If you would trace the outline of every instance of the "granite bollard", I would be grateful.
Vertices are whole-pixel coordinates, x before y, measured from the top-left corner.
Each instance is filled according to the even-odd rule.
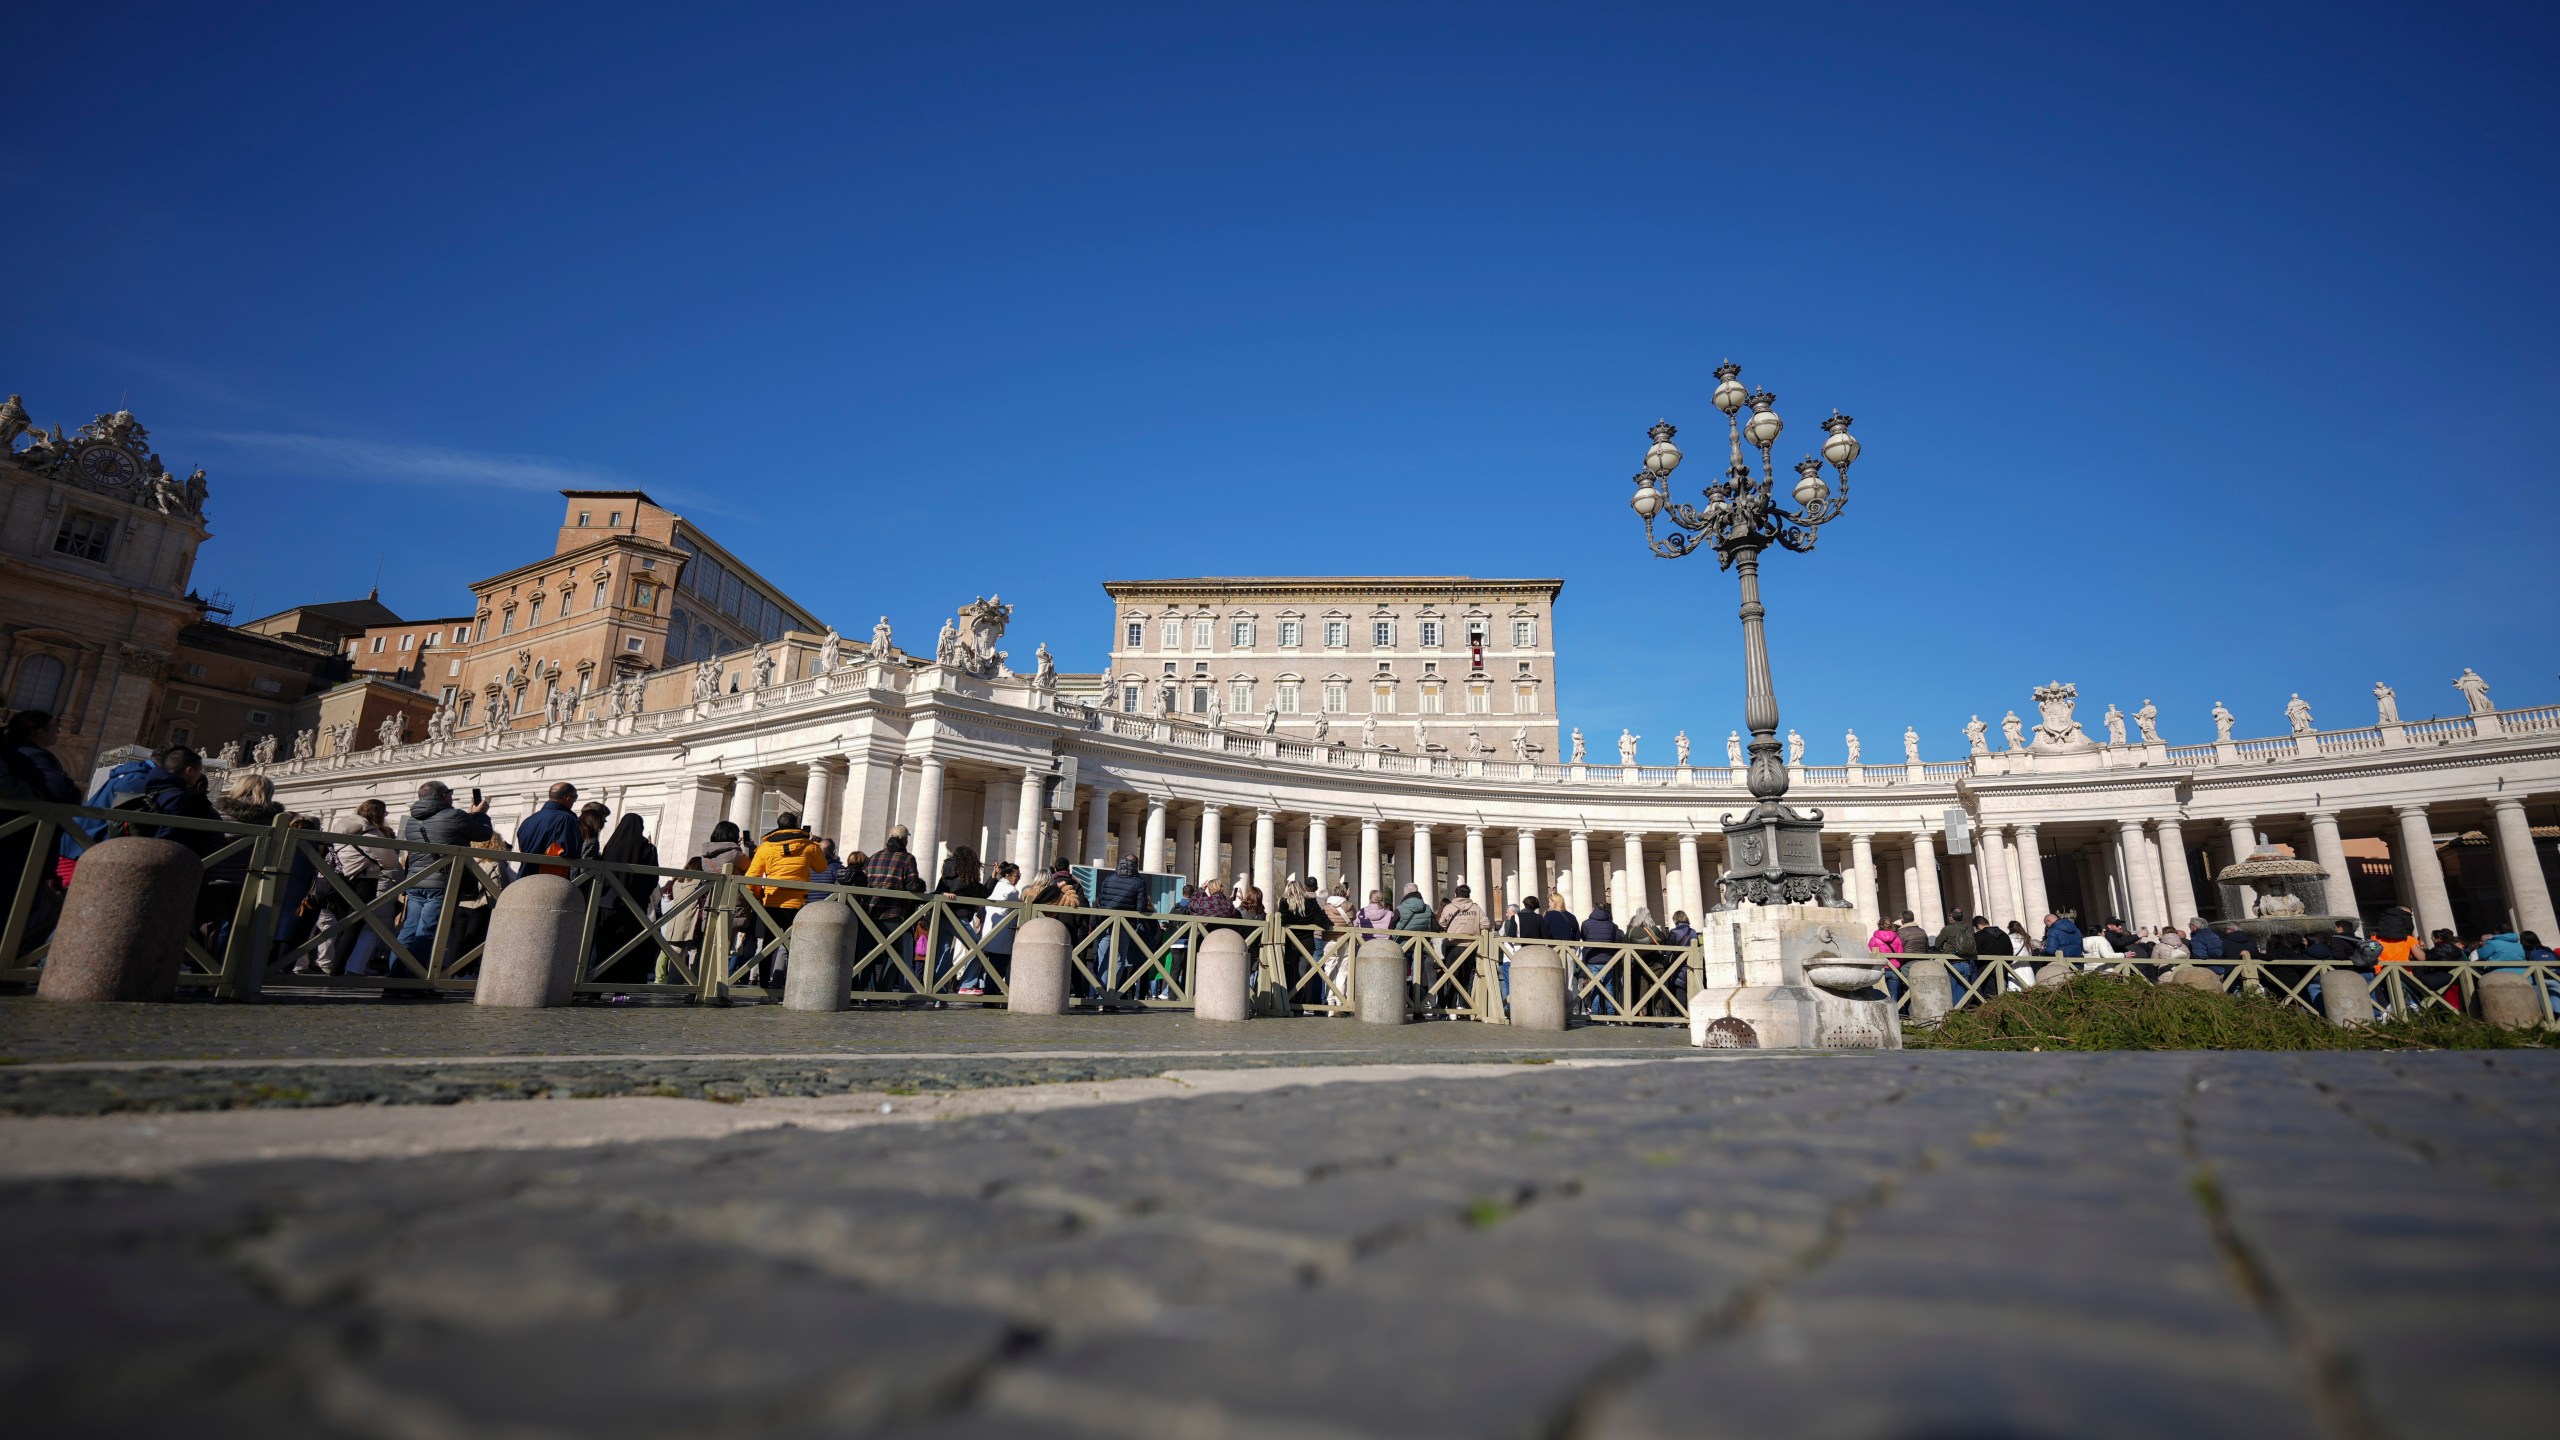
[[[1541,945],[1522,946],[1513,956],[1510,968],[1510,998],[1511,1022],[1515,1028],[1560,1033],[1569,1028],[1569,1004],[1567,972],[1562,956],[1555,948]]]
[[[92,845],[80,858],[38,982],[38,998],[57,1002],[164,1001],[173,998],[202,878],[202,865],[192,851],[174,840],[124,836]]]
[[[2544,1019],[2536,984],[2528,973],[2492,971],[2481,976],[2477,986],[2477,1003],[2480,1016],[2493,1026],[2511,1029],[2525,1029],[2539,1026]]]
[[[1907,1023],[1920,1026],[1936,1026],[1953,1007],[1952,976],[1944,961],[1931,958],[1912,958],[1902,961],[1900,972],[1909,993]]]
[[[1353,969],[1353,988],[1357,1019],[1365,1023],[1401,1025],[1409,1019],[1406,979],[1407,961],[1403,949],[1393,939],[1375,937],[1363,940],[1356,950]]]
[[[2375,1011],[2367,976],[2359,971],[2333,968],[2321,973],[2322,1006],[2327,1019],[2343,1028],[2363,1027],[2372,1023]]]
[[[784,1008],[801,1011],[834,1012],[849,1008],[852,963],[862,932],[849,905],[831,896],[804,904],[789,933],[789,963],[785,977]]]
[[[2223,988],[2221,979],[2208,968],[2190,964],[2182,964],[2171,969],[2162,982],[2221,994]]]
[[[2048,957],[2037,960],[2033,984],[2033,988],[2049,988],[2061,985],[2076,977],[2079,968],[2069,957]]]
[[[1063,1014],[1067,1005],[1071,972],[1070,937],[1065,925],[1053,916],[1040,916],[1023,922],[1016,933],[1011,958],[1011,972],[1007,992],[1007,1008],[1011,1013],[1046,1015]]]
[[[523,876],[502,889],[492,912],[474,996],[475,1005],[549,1009],[568,1004],[574,992],[586,901],[566,877],[548,874]]]
[[[1193,981],[1196,1019],[1236,1023],[1250,1018],[1247,953],[1243,935],[1234,929],[1219,928],[1211,931],[1202,942]]]

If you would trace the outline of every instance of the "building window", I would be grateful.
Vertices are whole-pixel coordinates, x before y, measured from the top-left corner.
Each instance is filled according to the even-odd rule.
[[[176,712],[184,714],[192,714],[200,712],[201,702],[198,697],[188,696],[177,697],[175,705]]]
[[[1255,641],[1255,626],[1253,621],[1240,619],[1230,623],[1230,645],[1232,649],[1247,650],[1253,648]]]
[[[1515,687],[1515,713],[1526,714],[1538,713],[1538,691],[1535,685],[1523,684]]]
[[[623,522],[623,511],[610,512],[609,525],[613,527],[620,527]]]
[[[1165,660],[1162,666],[1162,674],[1169,678],[1175,675],[1177,670],[1177,662],[1170,660]]]
[[[189,745],[192,741],[192,732],[191,727],[180,725],[173,725],[169,732],[169,745]]]
[[[271,694],[281,694],[283,687],[282,682],[269,678],[258,678],[253,683],[253,688],[262,693]]]
[[[1135,683],[1123,684],[1121,695],[1121,707],[1124,712],[1134,714],[1138,712],[1140,705],[1141,687]]]
[[[1395,686],[1389,683],[1379,683],[1372,686],[1372,712],[1379,714],[1395,714]]]
[[[1202,685],[1191,688],[1191,712],[1198,715],[1205,715],[1209,708],[1210,691],[1209,686]]]
[[[1441,686],[1435,685],[1423,685],[1420,690],[1419,708],[1421,713],[1434,715],[1443,713]]]
[[[452,640],[456,645],[469,644],[471,637],[471,629],[467,626],[458,626],[452,633]]]
[[[185,666],[185,674],[191,678],[202,678],[207,674],[206,669],[201,663],[190,663]],[[353,647],[351,642],[350,649],[350,658],[353,653]]]
[[[1490,712],[1489,687],[1482,684],[1473,684],[1468,687],[1467,700],[1467,711],[1472,714],[1484,714]]]
[[[502,613],[501,635],[511,634],[514,628],[515,620],[515,610],[511,605]]]
[[[1298,648],[1301,642],[1301,626],[1298,620],[1284,620],[1279,623],[1278,636],[1278,643],[1280,647],[1288,649]]]
[[[416,636],[412,634],[401,637],[400,648],[402,652],[409,652],[415,648]]]
[[[1420,645],[1425,648],[1437,648],[1441,645],[1442,635],[1441,621],[1427,619],[1419,622]]]
[[[1208,674],[1208,664],[1206,660],[1194,661],[1193,672],[1195,676],[1204,677]]]
[[[1467,641],[1471,646],[1480,648],[1488,642],[1488,626],[1486,621],[1479,619],[1471,619],[1466,622]]]
[[[1206,618],[1198,618],[1193,621],[1191,640],[1192,648],[1206,650],[1213,645],[1213,622]]]
[[[1324,626],[1324,645],[1329,648],[1344,648],[1348,646],[1348,621],[1337,620],[1327,620]]]
[[[456,719],[458,724],[468,724],[471,719],[473,701],[471,697],[466,695],[459,699]]]
[[[453,706],[457,693],[457,687],[449,685],[441,688],[440,695],[440,704],[446,706]]]
[[[577,512],[576,525],[582,528],[591,526],[591,512],[585,511]]]
[[[1180,648],[1180,635],[1181,629],[1179,620],[1167,619],[1160,624],[1160,649],[1171,650]]]
[[[1276,704],[1281,713],[1291,715],[1299,714],[1300,702],[1300,690],[1299,683],[1294,681],[1280,681],[1276,687]]]
[[[459,675],[461,663],[460,658],[449,661],[448,676],[453,677]]]
[[[1536,626],[1534,621],[1524,620],[1514,620],[1512,627],[1512,645],[1518,649],[1527,649],[1534,648],[1536,643]]]
[[[542,619],[543,597],[537,595],[530,600],[528,608],[528,628],[538,627]]]
[[[1372,643],[1374,649],[1393,649],[1395,644],[1395,623],[1391,620],[1379,620],[1372,623]]]
[[[1347,683],[1329,681],[1324,683],[1322,693],[1322,704],[1325,712],[1334,714],[1347,713]]]
[[[632,653],[640,653],[644,651],[644,641],[643,637],[634,636],[625,638],[625,651]]]
[[[254,725],[266,725],[273,723],[273,715],[271,711],[253,709],[246,712],[247,723]]]
[[[374,654],[384,653],[386,646],[386,637],[373,636],[370,643],[370,652]]]
[[[1236,681],[1229,684],[1228,707],[1229,711],[1235,713],[1249,713],[1254,709],[1252,697],[1252,683],[1244,681]]]
[[[1142,649],[1144,641],[1144,626],[1142,621],[1127,621],[1125,627],[1125,648],[1132,651]]]
[[[54,544],[55,551],[73,558],[102,563],[106,558],[114,527],[113,522],[92,514],[74,512],[67,516],[57,534]]]

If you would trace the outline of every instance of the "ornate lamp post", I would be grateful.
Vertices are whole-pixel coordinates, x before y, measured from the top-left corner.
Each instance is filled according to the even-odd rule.
[[[1728,360],[1714,372],[1719,382],[1711,399],[1729,421],[1730,463],[1722,480],[1705,490],[1703,508],[1668,500],[1665,485],[1682,458],[1667,421],[1651,427],[1652,444],[1636,477],[1632,506],[1644,522],[1649,547],[1663,558],[1679,558],[1705,546],[1739,576],[1746,663],[1746,724],[1750,730],[1748,786],[1758,803],[1741,817],[1724,816],[1730,866],[1721,882],[1723,906],[1798,902],[1843,907],[1837,876],[1822,865],[1820,811],[1797,811],[1781,802],[1789,783],[1778,737],[1779,716],[1768,659],[1758,578],[1759,556],[1773,544],[1798,552],[1812,551],[1820,526],[1840,516],[1847,503],[1848,469],[1862,448],[1849,429],[1851,418],[1835,411],[1821,426],[1827,434],[1819,459],[1809,456],[1796,465],[1791,511],[1775,499],[1771,451],[1784,426],[1771,392],[1742,387],[1739,367]],[[1758,450],[1761,464],[1756,480],[1745,457],[1745,439]],[[1676,529],[1667,537],[1655,538],[1654,522],[1659,513]],[[1822,475],[1826,460],[1839,479],[1836,492]]]

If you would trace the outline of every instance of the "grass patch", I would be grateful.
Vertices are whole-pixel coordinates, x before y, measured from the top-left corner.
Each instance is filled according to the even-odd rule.
[[[2094,973],[2084,974],[2059,987],[2003,994],[1979,1006],[1951,1013],[1936,1029],[1906,1029],[1908,1048],[2014,1051],[2183,1050],[2343,1050],[2551,1048],[2556,1038],[2547,1032],[2496,1028],[2476,1018],[2438,1010],[2361,1029],[2343,1029],[2310,1012],[2259,995],[2225,994]]]
[[[250,1094],[254,1101],[262,1103],[296,1103],[310,1099],[310,1092],[303,1087],[260,1082],[250,1086]]]
[[[919,1088],[913,1085],[892,1085],[885,1088],[882,1093],[893,1096],[913,1096],[920,1093]]]
[[[1514,1211],[1515,1206],[1496,1198],[1487,1197],[1474,1200],[1468,1205],[1465,1218],[1470,1228],[1483,1229],[1496,1225],[1509,1217]]]
[[[1518,1057],[1513,1059],[1512,1063],[1524,1065],[1549,1065],[1555,1063],[1553,1057]]]

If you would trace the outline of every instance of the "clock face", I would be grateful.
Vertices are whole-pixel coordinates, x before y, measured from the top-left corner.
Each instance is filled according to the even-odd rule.
[[[75,462],[80,473],[87,479],[98,484],[121,487],[130,487],[140,482],[141,466],[130,454],[120,448],[102,444],[95,444],[81,448]]]

